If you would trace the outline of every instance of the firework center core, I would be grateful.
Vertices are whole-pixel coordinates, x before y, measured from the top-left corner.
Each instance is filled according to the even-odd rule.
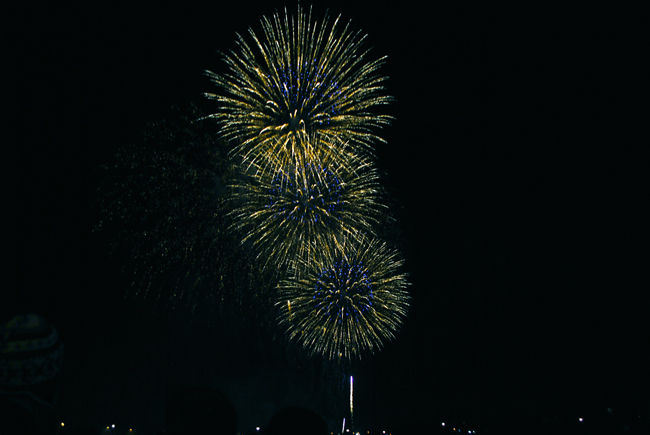
[[[304,129],[304,124],[305,124],[301,117],[297,112],[297,110],[293,110],[295,111],[290,115],[289,123],[289,127],[290,131],[295,132],[299,129]]]
[[[371,282],[364,269],[362,264],[350,264],[345,261],[341,261],[328,268],[323,269],[319,275],[316,283],[314,299],[317,307],[328,313],[330,317],[336,317],[350,315],[356,317],[363,314],[372,306],[374,297]]]

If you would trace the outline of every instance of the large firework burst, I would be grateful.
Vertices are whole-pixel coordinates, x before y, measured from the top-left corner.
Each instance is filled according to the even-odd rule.
[[[312,153],[325,151],[335,154],[344,152],[346,144],[357,152],[370,150],[372,142],[383,140],[374,133],[374,129],[390,122],[390,116],[372,113],[369,109],[389,103],[393,98],[382,94],[384,78],[377,73],[385,58],[367,61],[368,50],[361,49],[365,36],[351,31],[348,24],[339,32],[339,16],[330,27],[326,15],[322,23],[312,22],[311,9],[308,15],[299,6],[297,17],[289,17],[286,11],[283,20],[277,12],[272,18],[262,18],[263,38],[258,37],[251,28],[252,46],[239,34],[237,39],[238,52],[232,51],[224,57],[230,71],[223,75],[206,72],[213,82],[225,90],[225,95],[208,93],[206,96],[217,101],[219,110],[211,116],[221,123],[223,136],[234,144],[234,153],[248,163],[273,173],[297,158],[312,160]]]
[[[278,322],[285,329],[290,340],[299,342],[311,355],[319,354],[330,360],[349,360],[360,357],[364,351],[374,352],[379,349],[386,340],[392,339],[406,316],[409,302],[406,277],[400,270],[402,263],[396,252],[377,239],[362,236],[354,239],[345,239],[337,246],[321,247],[319,261],[303,262],[302,267],[293,270],[288,278],[280,282],[276,306],[279,310]]]
[[[336,242],[337,238],[343,235],[351,237],[359,231],[373,233],[373,227],[382,216],[385,207],[381,202],[377,171],[372,163],[361,158],[347,159],[345,164],[326,155],[321,158],[279,169],[272,173],[255,169],[252,176],[245,178],[242,183],[233,186],[233,196],[235,208],[231,214],[234,222],[233,226],[243,234],[243,242],[251,242],[266,265],[270,264],[277,268],[289,265],[297,256],[307,261],[313,256],[313,250]]]

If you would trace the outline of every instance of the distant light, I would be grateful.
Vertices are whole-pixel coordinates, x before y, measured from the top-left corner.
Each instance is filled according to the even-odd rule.
[[[61,424],[62,428],[64,425],[64,424],[62,421]]]
[[[445,426],[445,424],[446,423],[442,422],[442,426]]]
[[[583,420],[583,418],[579,418],[579,421],[582,422]]]
[[[259,431],[260,429],[260,427],[256,427],[256,431]]]
[[[115,428],[115,424],[111,424],[113,425],[110,427]]]

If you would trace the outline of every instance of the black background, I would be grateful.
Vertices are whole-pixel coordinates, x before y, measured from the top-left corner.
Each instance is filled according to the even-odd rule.
[[[319,20],[327,8],[366,33],[375,56],[387,55],[388,92],[397,99],[386,111],[397,120],[381,132],[388,142],[377,146],[378,164],[388,175],[388,187],[400,206],[397,212],[405,239],[404,254],[412,286],[412,310],[403,331],[384,351],[360,363],[355,381],[355,419],[360,426],[407,428],[445,420],[488,421],[526,414],[548,416],[603,407],[648,408],[648,307],[641,279],[645,245],[641,237],[641,209],[647,200],[645,171],[631,108],[637,100],[634,82],[641,28],[633,11],[612,10],[594,4],[588,9],[457,3],[419,7],[402,4],[364,6],[335,1],[313,6]],[[248,349],[245,326],[230,321],[208,329],[181,308],[171,313],[152,312],[149,302],[124,297],[128,279],[91,231],[98,217],[92,207],[97,190],[96,169],[125,144],[135,141],[146,123],[161,118],[172,104],[196,103],[210,110],[201,93],[215,91],[203,70],[222,71],[224,67],[216,50],[234,49],[235,32],[244,33],[285,4],[244,2],[199,4],[147,1],[133,6],[131,2],[88,2],[84,4],[44,2],[27,4],[3,14],[5,117],[5,215],[9,217],[5,287],[0,304],[3,317],[28,310],[40,312],[57,325],[66,343],[66,369],[60,396],[61,416],[74,424],[105,424],[116,421],[152,432],[162,429],[162,402],[172,388],[189,383],[208,383],[229,393],[238,408],[241,430],[251,430],[282,405],[300,401],[307,390],[298,375],[280,370],[273,362],[243,371],[224,354]]]

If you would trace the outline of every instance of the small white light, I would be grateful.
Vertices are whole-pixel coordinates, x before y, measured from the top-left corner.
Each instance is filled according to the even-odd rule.
[[[579,418],[579,421],[582,422],[583,420],[583,418]]]
[[[259,431],[260,429],[260,427],[256,427],[256,431]]]
[[[445,426],[445,424],[446,423],[442,422],[442,426]]]
[[[115,424],[111,424],[113,425],[110,427],[115,428]]]

